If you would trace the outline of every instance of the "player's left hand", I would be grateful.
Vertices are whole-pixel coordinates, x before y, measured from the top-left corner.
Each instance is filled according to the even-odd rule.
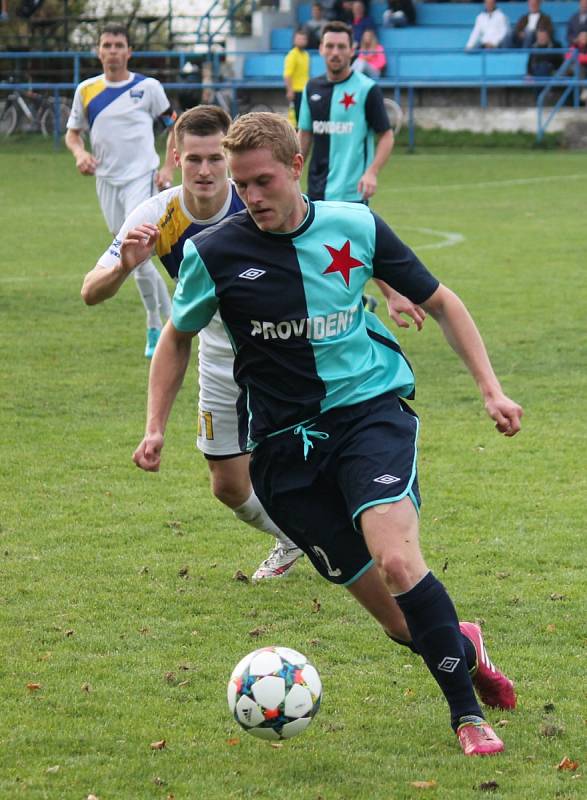
[[[506,436],[511,437],[517,434],[521,428],[521,418],[523,414],[522,407],[502,393],[502,394],[488,398],[485,402],[485,408],[490,417],[495,421],[497,430]]]
[[[358,185],[358,190],[364,200],[369,200],[375,193],[377,186],[377,177],[367,170],[360,179]]]
[[[173,171],[163,166],[159,171],[156,172],[155,178],[156,184],[159,190],[162,191],[171,187],[173,180]]]

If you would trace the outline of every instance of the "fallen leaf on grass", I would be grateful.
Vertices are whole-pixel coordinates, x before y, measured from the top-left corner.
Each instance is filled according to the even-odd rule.
[[[504,727],[508,725],[510,722],[510,720],[504,719],[500,720],[499,720],[496,726],[500,727]]]
[[[26,688],[31,692],[34,692],[40,690],[43,686],[39,683],[30,682],[26,684]]]
[[[233,580],[241,582],[248,583],[249,580],[247,576],[241,570],[237,570],[233,576]]]
[[[49,774],[55,774],[60,770],[60,766],[58,765],[53,765],[55,766],[48,767],[46,771]]]
[[[312,613],[316,613],[320,612],[321,608],[321,604],[319,600],[315,597],[312,601]]]
[[[154,777],[153,779],[153,783],[157,786],[162,786],[166,785],[166,781],[159,777]]]
[[[240,744],[240,738],[238,737],[233,737],[228,739],[227,738],[226,743],[230,746],[235,746],[239,744]]]
[[[254,638],[258,638],[267,632],[266,628],[262,626],[259,627],[254,629],[253,629],[248,632],[249,636],[253,637]]]
[[[270,745],[272,748],[277,749],[282,749],[283,747],[283,743],[277,742],[271,742]]]
[[[184,687],[189,685],[191,681],[189,680],[186,680],[182,681],[177,684],[178,688]]]
[[[180,577],[187,578],[189,575],[189,566],[185,566],[181,567],[178,572],[178,576]]]
[[[86,799],[87,800],[99,800],[99,799],[96,795],[92,794],[89,794]]]
[[[557,769],[563,771],[561,770],[573,771],[577,770],[579,766],[579,763],[570,759],[569,757],[565,756],[560,762],[557,766]]]
[[[92,691],[92,688],[90,684],[88,683],[83,683],[80,688],[81,688],[82,691],[89,693]]]
[[[64,635],[67,637],[71,637],[73,636],[75,632],[74,629],[70,629],[66,630]]]
[[[495,781],[487,781],[481,783],[478,787],[480,791],[493,792],[499,788],[499,784]]]
[[[540,729],[540,735],[547,737],[553,737],[561,735],[565,731],[564,726],[553,723],[543,723]]]
[[[165,748],[166,744],[166,740],[164,739],[159,741],[153,742],[150,744],[150,748],[154,750],[161,750]]]
[[[422,789],[426,789],[435,788],[437,785],[437,781],[433,780],[423,780],[421,781],[412,781],[411,786]]]
[[[174,684],[176,681],[176,675],[173,671],[169,671],[165,673],[164,678],[166,682],[170,684]]]
[[[548,624],[546,627],[546,631],[550,633],[552,633],[556,631],[556,626],[553,624]]]
[[[566,595],[558,593],[552,593],[549,598],[553,601],[563,600],[566,599]]]

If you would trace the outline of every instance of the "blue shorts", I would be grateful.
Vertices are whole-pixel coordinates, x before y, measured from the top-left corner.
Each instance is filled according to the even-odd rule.
[[[418,510],[420,505],[416,465],[419,419],[405,402],[391,392],[355,405],[332,409],[305,425],[292,428],[267,438],[253,450],[250,468],[254,490],[272,519],[308,556],[317,570],[328,580],[345,585],[351,584],[371,566],[373,562],[360,530],[360,514],[373,505],[396,502],[409,495]]]

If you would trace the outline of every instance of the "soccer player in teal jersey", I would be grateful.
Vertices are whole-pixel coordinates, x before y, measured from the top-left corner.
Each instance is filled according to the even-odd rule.
[[[223,141],[233,179],[247,209],[187,241],[171,314],[154,357],[149,382],[149,405],[146,433],[133,458],[145,470],[159,470],[166,423],[188,363],[192,338],[219,309],[235,353],[235,378],[243,393],[240,414],[242,441],[252,447],[251,474],[254,489],[271,516],[304,552],[322,576],[347,588],[392,637],[419,653],[444,694],[450,708],[451,724],[466,756],[500,753],[504,745],[485,720],[473,689],[487,706],[512,708],[517,704],[512,682],[488,660],[478,625],[460,622],[447,591],[426,565],[419,543],[419,494],[416,457],[419,420],[406,402],[415,389],[413,371],[394,337],[360,302],[366,280],[376,276],[422,307],[437,321],[448,341],[470,371],[498,430],[510,438],[520,431],[522,408],[503,393],[477,329],[462,301],[430,273],[414,254],[377,215],[361,204],[309,201],[298,187],[304,162],[294,130],[280,115],[257,113],[238,118]]]
[[[326,63],[326,74],[309,81],[303,93],[298,123],[301,151],[305,159],[312,147],[312,153],[308,171],[308,196],[314,200],[368,201],[376,191],[378,174],[389,158],[394,144],[394,138],[384,106],[382,93],[376,81],[350,69],[354,48],[351,27],[341,22],[330,22],[324,27],[319,51]]]

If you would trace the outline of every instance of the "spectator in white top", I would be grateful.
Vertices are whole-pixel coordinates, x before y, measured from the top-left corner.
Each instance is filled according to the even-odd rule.
[[[496,7],[496,0],[484,0],[485,10],[477,15],[473,28],[466,45],[467,50],[478,48],[499,48],[509,34],[509,21],[507,17],[501,10]]]

